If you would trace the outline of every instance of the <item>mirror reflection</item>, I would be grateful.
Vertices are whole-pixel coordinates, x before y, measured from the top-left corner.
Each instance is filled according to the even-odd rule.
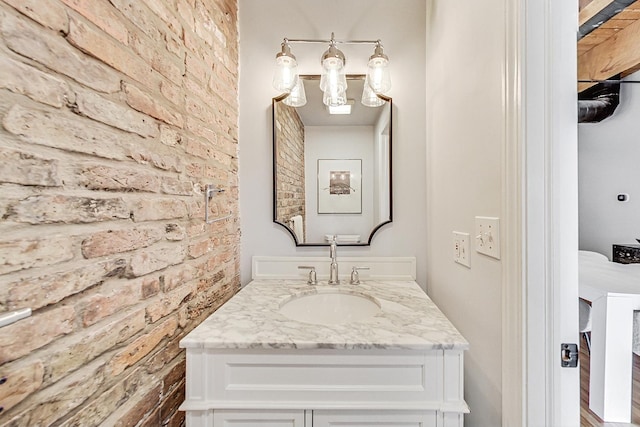
[[[300,76],[307,102],[303,107],[292,107],[286,103],[298,105],[284,95],[273,99],[274,222],[283,226],[291,235],[298,246],[311,246],[328,245],[332,236],[337,235],[339,245],[369,245],[376,231],[382,226],[392,221],[391,178],[391,98],[379,96],[363,100],[363,96],[371,96],[371,91],[365,91],[365,76],[348,76],[347,105],[341,108],[346,111],[330,112],[323,102],[319,76]]]

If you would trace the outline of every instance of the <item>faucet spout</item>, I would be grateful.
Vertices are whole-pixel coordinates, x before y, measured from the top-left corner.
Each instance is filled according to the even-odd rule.
[[[330,245],[330,256],[331,260],[330,269],[330,277],[328,283],[330,285],[338,285],[340,282],[338,278],[338,274],[337,251],[337,241],[336,243],[337,236],[334,235]]]

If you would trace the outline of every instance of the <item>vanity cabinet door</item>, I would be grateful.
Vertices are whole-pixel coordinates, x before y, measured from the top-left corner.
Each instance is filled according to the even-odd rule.
[[[213,427],[305,427],[305,410],[281,411],[254,410],[213,410]]]
[[[313,410],[313,427],[342,427],[346,425],[350,427],[432,427],[438,426],[437,422],[438,414],[436,411],[377,411],[373,410],[359,411],[317,411]]]

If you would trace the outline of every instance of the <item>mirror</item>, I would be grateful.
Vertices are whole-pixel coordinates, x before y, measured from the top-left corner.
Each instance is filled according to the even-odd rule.
[[[381,95],[382,106],[368,107],[361,104],[362,93],[364,86],[364,75],[348,75],[347,99],[351,107],[351,114],[330,114],[322,99],[322,92],[319,87],[320,76],[300,76],[305,89],[307,104],[296,108],[284,104],[287,94],[272,99],[273,131],[273,181],[274,188],[273,219],[291,234],[297,246],[317,246],[328,245],[332,236],[337,234],[339,246],[369,246],[377,229],[392,221],[391,161],[392,127],[392,99]]]

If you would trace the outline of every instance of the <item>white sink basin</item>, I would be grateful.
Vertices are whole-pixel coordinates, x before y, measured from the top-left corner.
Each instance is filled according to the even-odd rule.
[[[324,290],[319,290],[315,293],[305,293],[294,295],[283,302],[280,307],[280,313],[293,320],[308,323],[328,325],[357,322],[372,317],[380,311],[380,304],[373,298],[363,294],[334,289]]]

